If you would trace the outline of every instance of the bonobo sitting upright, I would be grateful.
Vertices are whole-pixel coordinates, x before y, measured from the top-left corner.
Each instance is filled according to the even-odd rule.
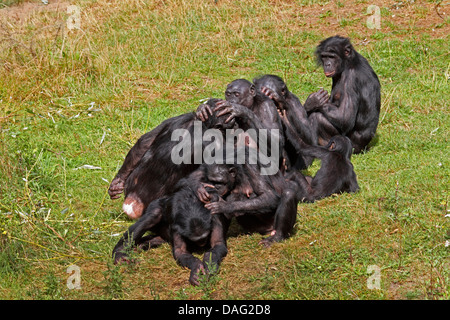
[[[366,149],[375,134],[378,125],[381,101],[380,90],[380,84],[377,76],[366,59],[357,52],[351,44],[349,39],[337,36],[324,39],[318,46],[315,53],[317,58],[317,62],[322,66],[326,77],[332,77],[332,88],[329,101],[323,104],[305,105],[313,131],[318,137],[318,143],[325,146],[332,136],[341,134],[350,138],[355,153],[359,153]]]
[[[209,165],[203,164],[187,177],[180,180],[176,186],[172,195],[163,197],[155,200],[149,204],[144,215],[134,224],[124,234],[113,250],[114,263],[128,260],[127,253],[133,246],[148,247],[154,247],[166,241],[171,244],[173,255],[178,264],[191,270],[189,282],[198,286],[199,272],[206,273],[217,272],[220,263],[227,254],[226,240],[225,236],[230,222],[221,214],[212,215],[198,198],[208,194],[208,202],[222,201],[234,188],[236,183],[240,184],[237,177],[237,168],[232,165],[220,164]],[[203,262],[192,255],[192,252],[208,246],[209,243],[209,250],[204,254]],[[151,237],[143,237],[148,230],[155,234]]]
[[[124,212],[132,219],[136,219],[140,217],[149,203],[154,200],[172,193],[174,185],[182,178],[187,176],[199,166],[191,159],[190,163],[175,164],[171,158],[171,151],[180,141],[172,141],[172,133],[177,129],[186,129],[193,137],[194,121],[199,121],[196,113],[192,112],[165,120],[153,130],[143,135],[129,151],[122,166],[111,183],[108,191],[111,199],[119,198],[121,193],[125,191],[125,197],[123,205]],[[226,130],[235,126],[234,121],[224,122],[227,116],[217,117],[215,111],[217,99],[210,99],[206,104],[211,111],[211,115],[208,120],[202,122],[202,130],[213,128]],[[194,143],[191,143],[191,155],[194,155]],[[198,109],[203,109],[201,104]]]
[[[253,137],[250,135],[245,135],[245,145],[249,146],[253,148],[261,147],[260,142],[264,141],[268,151],[266,155],[271,154],[271,158],[275,158],[275,153],[278,157],[279,164],[281,159],[281,151],[284,147],[284,136],[281,134],[283,127],[275,105],[273,101],[256,89],[255,85],[246,79],[237,79],[228,84],[225,93],[226,100],[219,100],[216,104],[217,117],[227,117],[225,123],[235,121],[239,128],[249,133],[249,129],[254,129],[257,137]],[[203,111],[199,117],[204,122],[212,112],[207,105],[203,105]],[[277,148],[272,151],[272,146]],[[266,133],[268,135],[261,136]]]
[[[306,154],[321,160],[321,166],[314,178],[306,177],[300,172],[296,171],[290,172],[287,178],[298,183],[299,186],[297,200],[305,202],[312,202],[331,195],[335,193],[350,192],[348,193],[357,192],[359,188],[353,166],[350,160],[352,152],[351,140],[347,137],[338,135],[331,138],[327,146],[309,146],[302,143],[302,151]]]
[[[309,145],[317,145],[317,137],[315,133],[312,129],[305,109],[296,95],[289,91],[287,86],[283,79],[275,75],[264,75],[254,79],[253,82],[257,89],[274,101],[279,113],[283,124],[286,137],[285,149],[287,154],[286,165],[288,168],[292,167],[298,169],[303,169],[307,167],[312,163],[312,159],[298,154],[292,144],[292,140],[298,140],[300,139]],[[311,106],[324,104],[328,99],[328,93],[322,89],[310,95],[304,104]],[[287,130],[288,126],[291,130]]]
[[[310,125],[305,108],[301,103],[297,96],[288,90],[286,83],[279,76],[267,74],[253,80],[253,82],[258,90],[259,90],[275,102],[275,103],[283,121],[287,125],[289,125],[296,130],[300,138],[307,144],[312,145],[316,144],[316,139],[311,131]],[[328,100],[328,94],[323,90],[319,90],[309,96],[304,105],[311,105],[310,108],[316,105],[320,105],[324,103]]]

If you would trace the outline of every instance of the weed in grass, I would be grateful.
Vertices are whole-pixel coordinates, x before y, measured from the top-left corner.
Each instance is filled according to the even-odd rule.
[[[115,265],[110,261],[108,261],[107,266],[107,270],[103,272],[104,279],[102,283],[103,283],[103,289],[109,300],[110,299],[119,299],[123,298],[126,290],[123,283],[124,279],[124,276],[121,270],[121,265]]]
[[[218,273],[218,266],[210,260],[206,262],[206,269],[209,271],[204,273],[202,272],[199,273],[199,286],[198,286],[202,293],[202,300],[209,300],[214,299],[214,295],[217,285],[221,279]]]

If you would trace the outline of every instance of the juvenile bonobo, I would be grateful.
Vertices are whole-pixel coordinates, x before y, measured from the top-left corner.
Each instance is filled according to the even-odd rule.
[[[281,77],[267,74],[253,80],[257,89],[274,101],[280,115],[285,131],[286,139],[285,148],[288,159],[287,167],[291,166],[297,169],[303,169],[310,165],[313,159],[306,157],[299,157],[293,146],[291,141],[300,139],[310,145],[317,145],[317,137],[315,133],[312,129],[305,109],[296,95],[289,91],[287,86]],[[324,104],[328,99],[328,93],[322,89],[314,93],[310,94],[304,105],[319,105]],[[290,127],[292,136],[291,137],[285,127]]]
[[[303,144],[303,152],[306,154],[321,160],[321,166],[314,178],[306,177],[300,172],[290,172],[287,178],[299,184],[297,200],[305,202],[311,202],[331,195],[335,193],[350,192],[348,193],[357,192],[359,188],[353,166],[350,160],[352,152],[352,147],[350,139],[344,136],[339,135],[331,138],[327,146],[310,146]]]
[[[191,270],[189,281],[194,285],[198,285],[199,273],[208,273],[217,272],[220,263],[227,254],[226,241],[225,237],[230,221],[220,214],[211,215],[209,211],[199,199],[198,189],[203,195],[207,193],[209,201],[223,201],[222,197],[227,196],[234,187],[236,178],[236,167],[227,165],[209,165],[203,164],[187,177],[180,180],[176,186],[173,195],[154,200],[147,208],[145,214],[134,224],[128,230],[114,248],[113,253],[114,262],[127,261],[127,244],[143,247],[154,247],[166,241],[171,244],[173,255],[178,264]],[[193,256],[191,252],[207,247],[209,242],[209,249],[205,252],[203,261]],[[150,238],[143,235],[149,230],[154,235]]]
[[[359,153],[366,149],[375,134],[378,125],[381,101],[380,90],[380,84],[377,76],[366,59],[357,52],[351,44],[349,39],[337,36],[324,39],[318,46],[315,52],[318,64],[322,66],[326,77],[332,77],[332,88],[330,97],[328,102],[324,104],[305,105],[314,133],[318,136],[318,143],[325,146],[332,136],[340,134],[350,138],[355,153]]]
[[[125,191],[125,197],[123,205],[124,212],[132,219],[136,219],[140,217],[149,203],[173,192],[173,187],[179,180],[198,168],[199,164],[195,164],[193,160],[189,163],[175,164],[171,158],[171,151],[180,142],[171,140],[172,133],[177,129],[186,129],[193,137],[194,121],[198,121],[198,113],[191,112],[165,120],[153,130],[143,135],[129,151],[119,171],[111,183],[108,191],[111,199],[118,199],[121,193]],[[224,122],[227,116],[217,117],[215,112],[217,99],[211,99],[206,102],[211,111],[211,115],[208,120],[202,123],[202,130],[213,128],[224,130],[235,126],[234,121]],[[199,110],[204,109],[203,105],[199,105]],[[193,142],[191,152],[193,156]]]
[[[259,243],[267,247],[276,242],[281,241],[289,237],[292,233],[297,214],[297,203],[296,199],[297,189],[297,184],[291,181],[286,180],[280,171],[272,175],[265,175],[261,174],[261,168],[259,163],[255,164],[251,164],[247,161],[244,165],[235,165],[236,169],[236,175],[235,186],[229,195],[225,197],[225,201],[209,202],[204,206],[210,210],[213,215],[218,214],[222,214],[228,218],[236,217],[237,222],[247,231],[252,232],[258,232],[264,235],[270,234]],[[199,198],[204,202],[208,201],[207,192],[199,192]],[[249,147],[245,146],[245,152],[249,152]],[[237,150],[236,155],[240,152]]]

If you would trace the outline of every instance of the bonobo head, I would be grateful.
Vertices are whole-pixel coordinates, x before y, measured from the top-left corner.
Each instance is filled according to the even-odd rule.
[[[233,165],[223,164],[212,164],[206,166],[206,175],[208,183],[214,186],[217,192],[218,196],[222,197],[226,195],[232,191],[235,185],[236,180],[237,170]]]
[[[226,114],[219,117],[216,116],[217,112],[215,110],[216,106],[216,102],[220,101],[220,99],[210,98],[206,103],[210,108],[212,112],[212,115],[209,115],[207,119],[205,119],[204,124],[207,128],[220,129],[220,130],[233,129],[235,126],[236,122],[234,118],[227,123],[225,123],[225,120],[230,116]]]
[[[326,147],[329,151],[336,152],[349,159],[351,158],[352,152],[352,145],[351,141],[348,137],[340,135],[337,135],[332,137]]]
[[[249,108],[253,105],[256,94],[256,89],[254,85],[249,81],[245,79],[237,79],[228,84],[225,93],[226,102],[227,101],[245,106]]]
[[[198,246],[203,247],[208,241],[212,226],[211,225],[211,214],[206,210],[199,206],[199,210],[195,210],[188,212],[179,212],[175,214],[173,223],[172,228],[186,240],[196,244]]]
[[[354,65],[354,59],[357,59],[357,54],[350,42],[348,38],[338,36],[334,36],[326,39],[320,42],[316,49],[315,54],[317,59],[317,63],[323,67],[326,77],[338,77],[346,69]]]
[[[276,95],[275,100],[277,100],[281,97],[286,98],[289,92],[287,86],[281,77],[274,75],[263,75],[262,77],[253,79],[253,82],[258,90],[261,91],[262,87],[265,87],[269,89]]]

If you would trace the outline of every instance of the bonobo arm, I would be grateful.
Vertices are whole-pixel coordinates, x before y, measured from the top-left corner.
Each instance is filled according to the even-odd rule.
[[[208,268],[208,273],[217,273],[220,264],[223,259],[228,253],[225,236],[228,229],[229,223],[230,221],[222,215],[212,215],[212,227],[210,245],[211,245],[211,249],[205,253],[203,260],[204,265]]]
[[[205,272],[205,268],[201,260],[193,256],[192,253],[187,250],[187,244],[183,239],[181,235],[176,232],[173,232],[172,237],[172,249],[173,255],[176,261],[180,266],[185,267],[191,270],[190,276],[189,280],[191,284],[195,285],[199,285],[199,272]]]
[[[217,214],[221,213],[227,215],[237,212],[240,214],[250,213],[259,214],[272,212],[276,209],[279,198],[275,192],[273,187],[269,182],[269,177],[261,175],[253,170],[247,170],[245,174],[249,175],[249,179],[252,183],[253,192],[256,196],[256,197],[244,200],[232,201],[220,201],[206,204],[205,207],[211,211],[211,214]],[[246,169],[250,169],[248,165]]]
[[[316,139],[314,138],[314,134],[311,128],[307,115],[305,108],[301,104],[300,100],[293,94],[289,94],[287,98],[286,111],[286,116],[288,123],[301,137],[306,143],[311,144],[315,144]]]
[[[280,114],[282,120],[285,126],[291,126],[300,136],[304,140],[309,144],[314,144],[317,139],[315,139],[308,119],[307,113],[297,96],[289,91],[288,90],[285,97],[266,87],[262,87],[261,90],[266,96],[273,100]],[[307,101],[307,102],[321,104],[325,103],[328,99],[328,95],[326,91],[323,90],[316,93],[311,94]]]
[[[301,154],[305,156],[310,156],[316,158],[323,159],[327,155],[329,151],[322,147],[313,145],[309,145],[304,142],[299,136],[297,132],[287,123],[285,133],[291,143],[294,147],[297,153]]]
[[[349,70],[348,72],[342,73],[340,78],[333,87],[330,99],[327,103],[316,108],[315,111],[321,112],[326,119],[336,128],[339,130],[340,134],[345,135],[354,127],[358,110],[358,100],[359,95],[353,87],[355,80],[354,70]]]

